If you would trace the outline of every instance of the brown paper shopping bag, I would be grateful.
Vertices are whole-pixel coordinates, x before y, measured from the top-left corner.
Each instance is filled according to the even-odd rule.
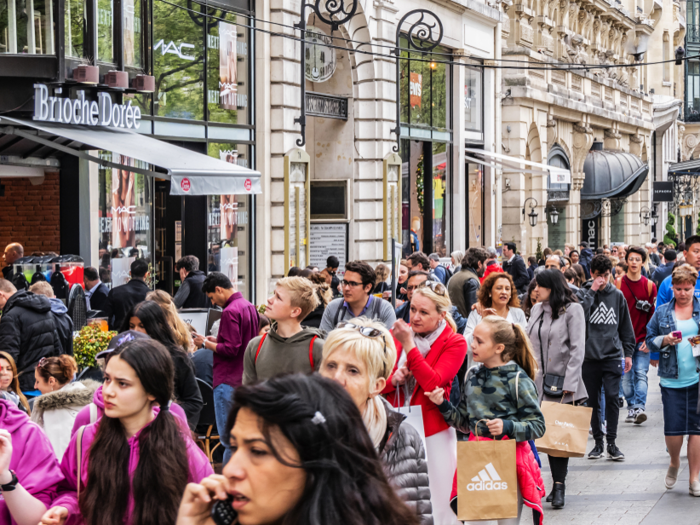
[[[538,452],[542,452],[555,457],[581,457],[585,455],[592,412],[592,408],[580,406],[574,406],[566,404],[542,401],[541,410],[545,419],[546,431],[543,437],[535,441]]]
[[[490,440],[478,441],[478,436],[476,441],[458,442],[457,484],[458,506],[458,519],[463,521],[504,519],[517,517],[518,513],[516,450],[516,440],[506,440],[502,441]]]

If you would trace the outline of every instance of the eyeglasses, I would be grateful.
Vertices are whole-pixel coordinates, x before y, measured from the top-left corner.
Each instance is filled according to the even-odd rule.
[[[348,281],[343,279],[341,282],[342,285],[345,286],[353,288],[355,287],[362,286],[362,283],[360,283],[352,281]]]
[[[381,330],[374,328],[357,325],[351,322],[341,322],[337,324],[337,329],[341,329],[354,330],[358,331],[362,335],[371,338],[382,337],[383,343],[383,351],[386,356],[386,339],[385,335]],[[384,365],[383,375],[386,375],[386,365]]]
[[[441,283],[431,280],[427,280],[418,287],[428,287],[434,292],[444,297],[447,293],[446,287]]]

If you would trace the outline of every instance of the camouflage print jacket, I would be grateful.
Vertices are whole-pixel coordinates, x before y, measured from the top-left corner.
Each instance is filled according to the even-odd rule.
[[[513,360],[506,364],[497,368],[489,369],[480,364],[470,369],[465,380],[465,386],[457,408],[446,399],[439,407],[440,411],[448,424],[467,434],[471,432],[476,434],[475,429],[478,421],[485,419],[502,419],[504,424],[504,435],[519,442],[537,439],[545,434],[545,421],[541,411],[535,384]],[[485,422],[480,422],[479,427],[479,436],[493,438],[489,432]]]

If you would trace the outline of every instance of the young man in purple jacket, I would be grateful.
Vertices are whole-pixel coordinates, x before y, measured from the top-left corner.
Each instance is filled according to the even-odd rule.
[[[202,284],[202,289],[214,304],[223,308],[218,337],[197,335],[194,339],[195,346],[206,348],[214,352],[213,367],[213,383],[216,420],[221,442],[224,447],[223,467],[231,457],[230,444],[225,433],[226,423],[231,406],[234,389],[242,383],[245,350],[250,340],[258,335],[259,318],[256,308],[237,291],[227,276],[219,272],[210,272]]]

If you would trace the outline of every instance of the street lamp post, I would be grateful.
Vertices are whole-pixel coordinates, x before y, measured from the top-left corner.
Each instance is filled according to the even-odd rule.
[[[522,211],[523,219],[526,214],[526,208],[528,201],[534,201],[534,204],[530,206],[530,212],[531,213],[527,214],[531,226],[534,227],[537,225],[537,221],[538,215],[534,210],[538,206],[538,202],[535,198],[531,197],[525,200],[524,205]]]

